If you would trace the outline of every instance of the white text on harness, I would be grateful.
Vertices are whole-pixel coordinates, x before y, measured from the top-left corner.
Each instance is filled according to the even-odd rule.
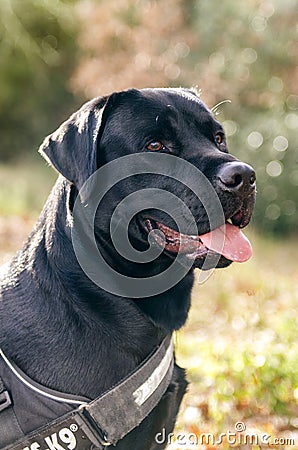
[[[75,450],[77,443],[76,438],[74,434],[70,429],[66,428],[62,428],[58,433],[54,433],[51,435],[44,438],[44,446],[38,442],[34,442],[28,447],[23,448],[23,450]]]

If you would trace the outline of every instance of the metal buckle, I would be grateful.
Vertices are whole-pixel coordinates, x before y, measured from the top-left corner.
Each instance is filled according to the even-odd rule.
[[[99,437],[100,442],[102,446],[107,447],[112,445],[112,443],[108,442],[106,437],[102,432],[101,435]]]
[[[85,426],[87,426],[91,432],[94,438],[95,436],[97,440],[99,442],[101,446],[105,447],[109,447],[113,444],[107,440],[107,438],[97,422],[94,421],[87,410],[86,409],[87,404],[84,404],[78,407],[79,413],[78,418],[75,420],[80,420],[84,422]]]
[[[8,392],[9,391],[5,391],[0,394],[0,412],[4,410],[9,407],[12,403],[10,396]]]

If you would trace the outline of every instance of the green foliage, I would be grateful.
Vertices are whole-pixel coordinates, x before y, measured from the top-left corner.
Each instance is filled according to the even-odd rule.
[[[66,81],[74,67],[75,59],[75,49],[74,38],[75,28],[72,1],[52,0],[5,0],[0,3],[0,37],[1,41],[0,52],[1,65],[0,76],[0,131],[1,135],[0,156],[2,160],[8,159],[25,152],[34,152],[44,136],[54,129],[74,104],[73,96],[67,89]]]
[[[298,152],[297,141],[298,119],[297,62],[298,53],[297,36],[298,4],[297,0],[288,0],[284,2],[279,0],[261,1],[251,0],[240,4],[230,0],[215,3],[206,0],[192,2],[192,19],[193,29],[197,34],[197,46],[191,49],[188,63],[195,68],[193,72],[194,80],[202,89],[202,97],[215,102],[230,99],[231,104],[220,107],[219,119],[225,121],[226,129],[229,139],[231,153],[253,165],[257,173],[258,198],[254,220],[263,231],[285,233],[297,230],[298,216]]]
[[[211,107],[227,99],[232,103],[220,105],[217,118],[223,123],[227,133],[231,153],[252,165],[256,169],[258,193],[254,222],[259,228],[268,233],[290,234],[297,231],[298,215],[298,149],[297,145],[298,113],[297,68],[298,51],[297,38],[298,0],[248,0],[244,2],[208,0],[148,0],[135,1],[129,0],[5,0],[0,3],[0,56],[1,60],[0,81],[0,158],[4,160],[25,152],[34,152],[44,136],[57,127],[83,99],[132,86],[136,87],[169,85],[198,86],[202,91],[202,99]]]

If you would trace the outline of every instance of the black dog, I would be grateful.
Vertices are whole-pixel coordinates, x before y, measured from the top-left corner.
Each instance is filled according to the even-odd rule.
[[[228,153],[223,129],[194,91],[183,89],[145,89],[125,91],[87,103],[42,144],[41,152],[56,169],[60,175],[33,231],[22,249],[13,260],[1,285],[0,318],[0,346],[4,355],[34,382],[50,389],[86,399],[95,399],[125,378],[169,335],[185,323],[190,305],[190,296],[194,277],[193,268],[203,266],[208,254],[211,258],[207,266],[225,267],[234,261],[245,261],[250,255],[249,245],[239,230],[249,223],[255,200],[255,175],[251,167],[239,161]],[[123,156],[141,153],[167,154],[188,162],[202,173],[217,194],[223,213],[215,228],[226,225],[226,241],[220,256],[210,241],[210,224],[206,204],[186,185],[189,181],[200,189],[200,179],[182,179],[177,180],[159,173],[138,174],[122,180],[108,191],[95,215],[95,239],[104,259],[116,272],[128,277],[140,278],[154,276],[170,267],[179,252],[192,258],[192,266],[180,281],[165,291],[145,298],[135,298],[108,292],[90,280],[78,263],[71,238],[75,202],[80,200],[79,192],[87,179],[98,169]],[[117,253],[110,236],[111,216],[118,203],[132,193],[149,187],[158,188],[176,195],[188,208],[196,222],[198,236],[190,235],[187,221],[183,220],[178,232],[176,222],[160,208],[146,207],[130,220],[128,230],[130,244],[140,252],[148,250],[148,234],[152,235],[158,249],[162,240],[164,249],[154,261],[142,263],[130,261]],[[155,435],[164,428],[168,434],[173,428],[177,412],[186,387],[184,371],[175,365],[170,384],[158,404],[140,424],[116,444],[117,449],[150,449],[165,448],[155,441]],[[63,408],[57,412],[35,410],[29,397],[28,404],[11,390],[14,410],[21,430],[24,436],[68,411]],[[0,404],[0,448],[4,447],[23,435],[19,434],[9,441],[1,429],[1,408]],[[61,443],[51,448],[64,448]]]

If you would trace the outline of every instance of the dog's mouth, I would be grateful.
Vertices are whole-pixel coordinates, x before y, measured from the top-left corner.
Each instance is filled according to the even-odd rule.
[[[207,256],[208,252],[224,258],[227,262],[246,262],[252,255],[252,248],[250,242],[241,230],[246,224],[242,214],[238,212],[221,226],[204,234],[196,235],[190,235],[181,233],[158,221],[148,218],[143,218],[143,225],[148,233],[152,236],[157,244],[163,247],[166,252],[173,256],[178,254],[182,254],[194,260],[194,265],[198,266],[201,264],[195,264]]]

